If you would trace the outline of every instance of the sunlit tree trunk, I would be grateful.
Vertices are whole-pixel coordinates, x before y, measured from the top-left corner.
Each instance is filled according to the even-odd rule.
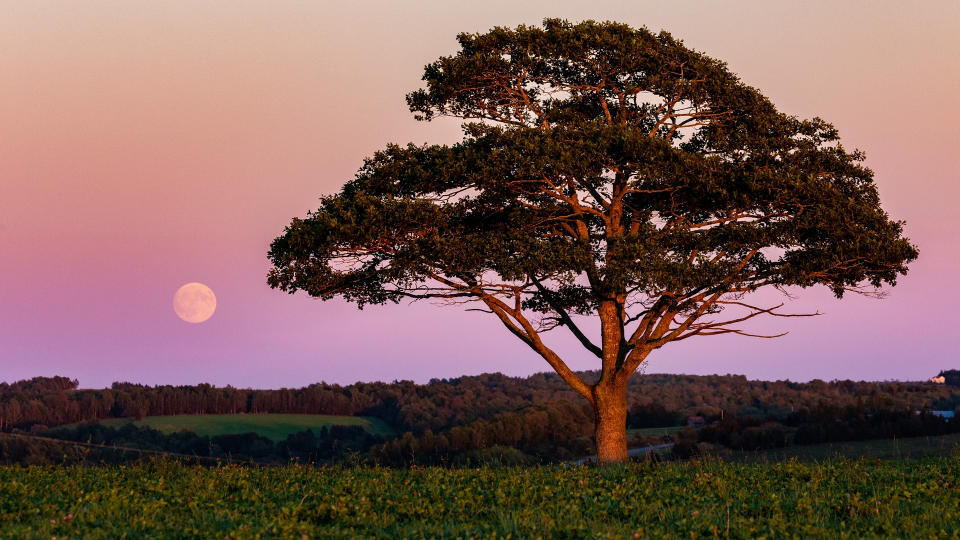
[[[625,384],[609,383],[602,381],[593,388],[595,422],[595,434],[598,463],[602,465],[624,462],[628,459],[626,437],[626,416],[627,412]]]
[[[618,374],[622,367],[621,350],[623,339],[623,327],[618,312],[620,307],[615,299],[605,299],[600,302],[598,313],[601,321],[602,347],[602,370],[600,379],[591,389],[595,418],[595,435],[598,463],[603,465],[626,461],[628,457],[626,442],[626,378]]]

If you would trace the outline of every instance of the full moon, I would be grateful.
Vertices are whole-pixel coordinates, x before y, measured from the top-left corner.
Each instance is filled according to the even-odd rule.
[[[212,290],[204,284],[197,282],[191,282],[180,287],[173,296],[173,309],[182,320],[192,323],[200,323],[209,319],[213,314],[216,308],[216,298]]]

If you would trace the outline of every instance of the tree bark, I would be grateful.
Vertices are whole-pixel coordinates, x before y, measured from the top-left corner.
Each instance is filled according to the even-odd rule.
[[[593,388],[595,421],[595,436],[597,452],[597,462],[601,465],[621,463],[628,460],[626,437],[626,386],[602,381]]]

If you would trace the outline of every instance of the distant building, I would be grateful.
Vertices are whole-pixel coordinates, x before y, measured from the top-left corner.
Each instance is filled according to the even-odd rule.
[[[706,420],[701,416],[689,416],[687,420],[687,426],[692,427],[700,427],[704,425]]]
[[[960,370],[956,369],[950,370],[943,370],[938,374],[937,378],[943,381],[943,384],[960,387]]]
[[[936,384],[945,384],[946,380],[944,376],[940,374],[940,376],[933,377],[929,379],[930,382]]]

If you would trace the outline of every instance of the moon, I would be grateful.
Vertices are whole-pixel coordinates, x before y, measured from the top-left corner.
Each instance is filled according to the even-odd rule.
[[[209,319],[215,311],[217,302],[213,291],[207,286],[198,282],[190,282],[180,287],[173,296],[173,307],[178,317],[187,322],[194,323],[201,323]]]

